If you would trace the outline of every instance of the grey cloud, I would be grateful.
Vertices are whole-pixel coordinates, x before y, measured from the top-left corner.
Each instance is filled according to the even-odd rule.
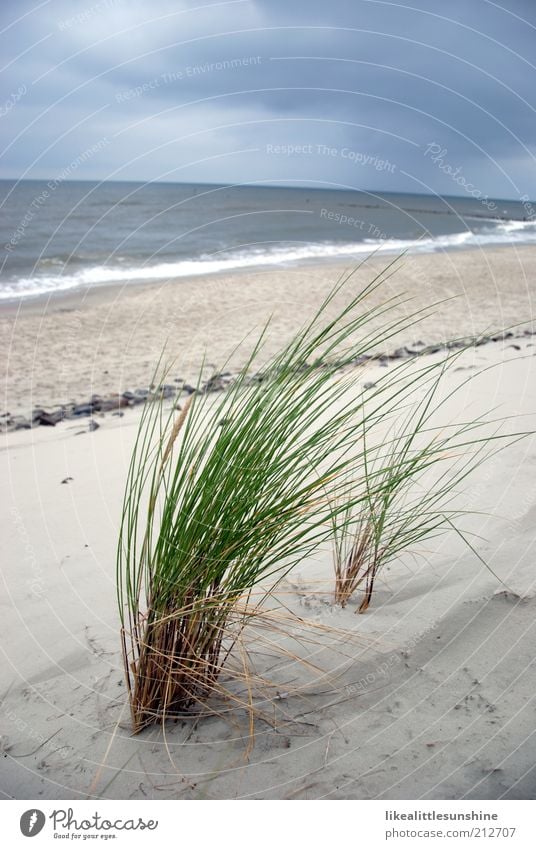
[[[79,172],[82,178],[104,178],[117,171],[121,179],[168,179],[229,182],[258,181],[330,183],[382,190],[419,191],[423,182],[430,192],[455,193],[454,181],[424,152],[432,141],[443,147],[445,161],[490,196],[536,195],[534,160],[535,69],[530,64],[536,41],[534,4],[510,0],[501,9],[485,0],[470,4],[456,0],[450,4],[413,0],[412,4],[337,0],[330,3],[272,0],[211,5],[197,10],[161,0],[152,4],[106,0],[74,4],[52,0],[1,35],[8,61],[44,37],[4,73],[3,104],[18,85],[27,85],[27,93],[1,118],[5,145],[20,137],[2,157],[1,176],[48,177],[86,146],[106,136],[111,142]],[[344,147],[396,165],[391,171],[356,166],[340,153]],[[266,145],[329,146],[338,152],[332,156],[316,153],[272,154]],[[8,2],[2,5],[4,26],[32,7]],[[211,163],[190,164],[211,156]]]

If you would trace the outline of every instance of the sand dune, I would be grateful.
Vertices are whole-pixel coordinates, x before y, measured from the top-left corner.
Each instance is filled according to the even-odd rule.
[[[122,490],[140,409],[118,418],[108,414],[98,419],[101,428],[91,433],[77,422],[5,435],[0,455],[5,491],[1,530],[5,562],[2,643],[5,658],[2,668],[3,756],[0,765],[2,791],[16,798],[382,798],[532,798],[536,787],[532,676],[534,661],[536,565],[534,539],[536,448],[532,437],[514,444],[478,471],[459,498],[463,506],[483,512],[467,519],[463,529],[479,535],[476,548],[489,569],[454,534],[435,541],[419,560],[409,556],[393,563],[378,581],[373,605],[365,615],[355,616],[358,598],[343,610],[332,605],[332,564],[329,550],[294,570],[278,589],[287,606],[317,627],[315,644],[304,644],[303,657],[319,666],[316,674],[273,649],[270,656],[254,647],[256,669],[270,677],[279,695],[270,706],[271,723],[257,722],[255,747],[246,761],[247,716],[240,713],[155,727],[134,738],[130,734],[119,639],[114,580],[114,561]],[[467,380],[450,412],[453,417],[475,416],[496,406],[498,416],[515,416],[504,426],[511,431],[534,428],[536,421],[536,370],[532,338],[527,336],[516,348],[500,341],[465,352],[448,378],[448,388]],[[131,310],[139,310],[143,340],[160,338],[142,304],[154,306],[163,293],[147,289],[132,297]],[[111,351],[101,342],[92,362],[70,359],[73,375],[96,382],[96,365],[113,362]],[[102,302],[88,303],[88,315],[114,316],[116,356],[121,348],[120,309],[110,294]],[[497,322],[530,317],[504,308],[480,315],[474,300],[474,315],[458,315],[464,332],[494,315]],[[31,345],[22,335],[39,322],[37,312],[21,318],[21,337],[14,354],[19,368]],[[379,365],[355,370],[355,391],[382,374]],[[34,379],[47,399],[47,365],[38,356]],[[69,315],[54,308],[48,319],[59,324]],[[126,356],[117,363],[122,380],[128,375]],[[227,312],[229,338],[233,335],[232,310]],[[505,251],[492,260],[505,263]],[[79,348],[91,345],[82,335]]]

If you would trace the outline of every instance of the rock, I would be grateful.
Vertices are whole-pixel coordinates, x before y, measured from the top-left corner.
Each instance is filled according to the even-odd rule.
[[[363,387],[366,391],[367,390],[375,388],[377,385],[376,383],[368,381],[370,382],[364,382]]]
[[[144,403],[153,395],[151,389],[142,389],[138,388],[133,392],[128,390],[124,391],[121,396],[122,401],[118,403],[120,407],[132,406]]]
[[[37,421],[38,424],[44,426],[55,426],[62,418],[61,413],[55,413],[51,414],[43,412]]]
[[[91,415],[93,408],[91,403],[87,403],[85,404],[76,404],[72,407],[70,412],[69,417],[79,417]]]
[[[109,396],[101,401],[99,410],[102,412],[107,412],[129,406],[129,400],[122,395],[114,394]]]
[[[175,395],[177,390],[173,385],[169,384],[161,384],[153,394],[153,397],[166,399]]]
[[[205,393],[217,392],[225,390],[227,385],[220,374],[215,374],[208,379],[202,387],[202,391]]]
[[[104,397],[97,395],[93,395],[90,400],[90,403],[94,412],[107,412],[121,407],[128,406],[127,399],[123,396],[116,393],[111,394],[111,395]]]
[[[54,426],[64,418],[64,410],[61,408],[48,412],[43,409],[38,408],[33,410],[32,415],[32,425],[37,426],[41,425],[48,426]]]
[[[131,392],[127,390],[127,391],[123,392],[121,396],[125,403],[125,406],[133,406],[138,402],[135,395]]]
[[[96,430],[101,426],[94,420],[94,419],[90,419],[88,427],[90,433]]]
[[[61,484],[68,484],[71,480],[72,482],[73,478],[69,476],[65,478],[61,481]]]
[[[517,351],[520,351],[522,347],[516,344],[510,344],[505,347],[507,348],[512,348]]]
[[[10,418],[8,424],[11,430],[31,429],[31,423],[25,416],[21,415],[15,415]]]
[[[182,391],[188,394],[189,395],[191,395],[198,392],[198,390],[194,387],[189,384],[185,383],[184,385],[183,383]]]

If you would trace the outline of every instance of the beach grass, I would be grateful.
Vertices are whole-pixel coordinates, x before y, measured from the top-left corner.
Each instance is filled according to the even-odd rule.
[[[366,287],[354,293],[352,272],[343,274],[314,316],[259,373],[252,375],[270,325],[263,330],[246,363],[225,393],[216,397],[198,387],[180,411],[165,412],[163,400],[145,406],[127,477],[117,555],[117,582],[124,660],[134,732],[165,718],[204,709],[217,688],[221,671],[243,630],[284,575],[327,542],[336,539],[336,598],[343,605],[359,585],[366,582],[365,607],[370,601],[375,576],[382,565],[415,540],[440,530],[450,514],[443,500],[482,458],[489,438],[474,434],[475,421],[427,438],[428,421],[441,377],[460,352],[416,367],[409,380],[405,364],[391,371],[372,394],[355,391],[355,368],[369,350],[420,319],[421,312],[395,318],[393,301],[367,308],[367,298],[396,270],[396,259]],[[435,489],[404,505],[404,497],[419,474],[452,452],[460,456],[471,447],[472,458],[446,486],[440,475]],[[402,410],[411,410],[400,432],[376,439]],[[335,318],[327,318],[328,307],[343,300]],[[369,331],[372,320],[382,319],[382,334]],[[411,394],[425,395],[412,410]]]
[[[482,463],[490,461],[493,455],[524,434],[518,434],[508,437],[501,432],[505,419],[495,420],[490,414],[477,420],[471,419],[450,423],[441,414],[448,404],[463,392],[474,375],[442,394],[445,375],[459,357],[458,353],[443,360],[439,368],[423,374],[422,370],[412,371],[404,385],[404,401],[394,409],[380,400],[383,421],[380,439],[373,444],[374,433],[362,428],[362,475],[349,482],[343,513],[344,520],[335,519],[333,526],[333,557],[335,577],[334,601],[344,607],[357,590],[363,592],[356,612],[364,613],[371,603],[376,579],[382,569],[404,553],[414,553],[425,543],[455,528],[455,522],[469,512],[457,507],[464,482]],[[393,392],[393,376],[377,392]],[[370,407],[377,402],[373,394],[368,400]]]

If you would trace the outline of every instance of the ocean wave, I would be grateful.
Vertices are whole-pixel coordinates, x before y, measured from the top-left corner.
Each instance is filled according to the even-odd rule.
[[[396,253],[404,250],[414,253],[429,253],[451,249],[498,245],[527,244],[536,243],[536,222],[508,220],[478,230],[412,240],[404,239],[368,239],[358,242],[337,243],[331,242],[297,243],[255,246],[231,251],[151,264],[129,265],[126,257],[116,257],[113,264],[91,264],[73,273],[44,273],[44,269],[29,277],[21,277],[0,283],[0,300],[39,296],[83,288],[134,282],[145,282],[224,273],[243,269],[290,265],[317,260],[348,259],[375,251],[379,253]],[[47,271],[56,265],[66,267],[65,258],[42,261]]]

